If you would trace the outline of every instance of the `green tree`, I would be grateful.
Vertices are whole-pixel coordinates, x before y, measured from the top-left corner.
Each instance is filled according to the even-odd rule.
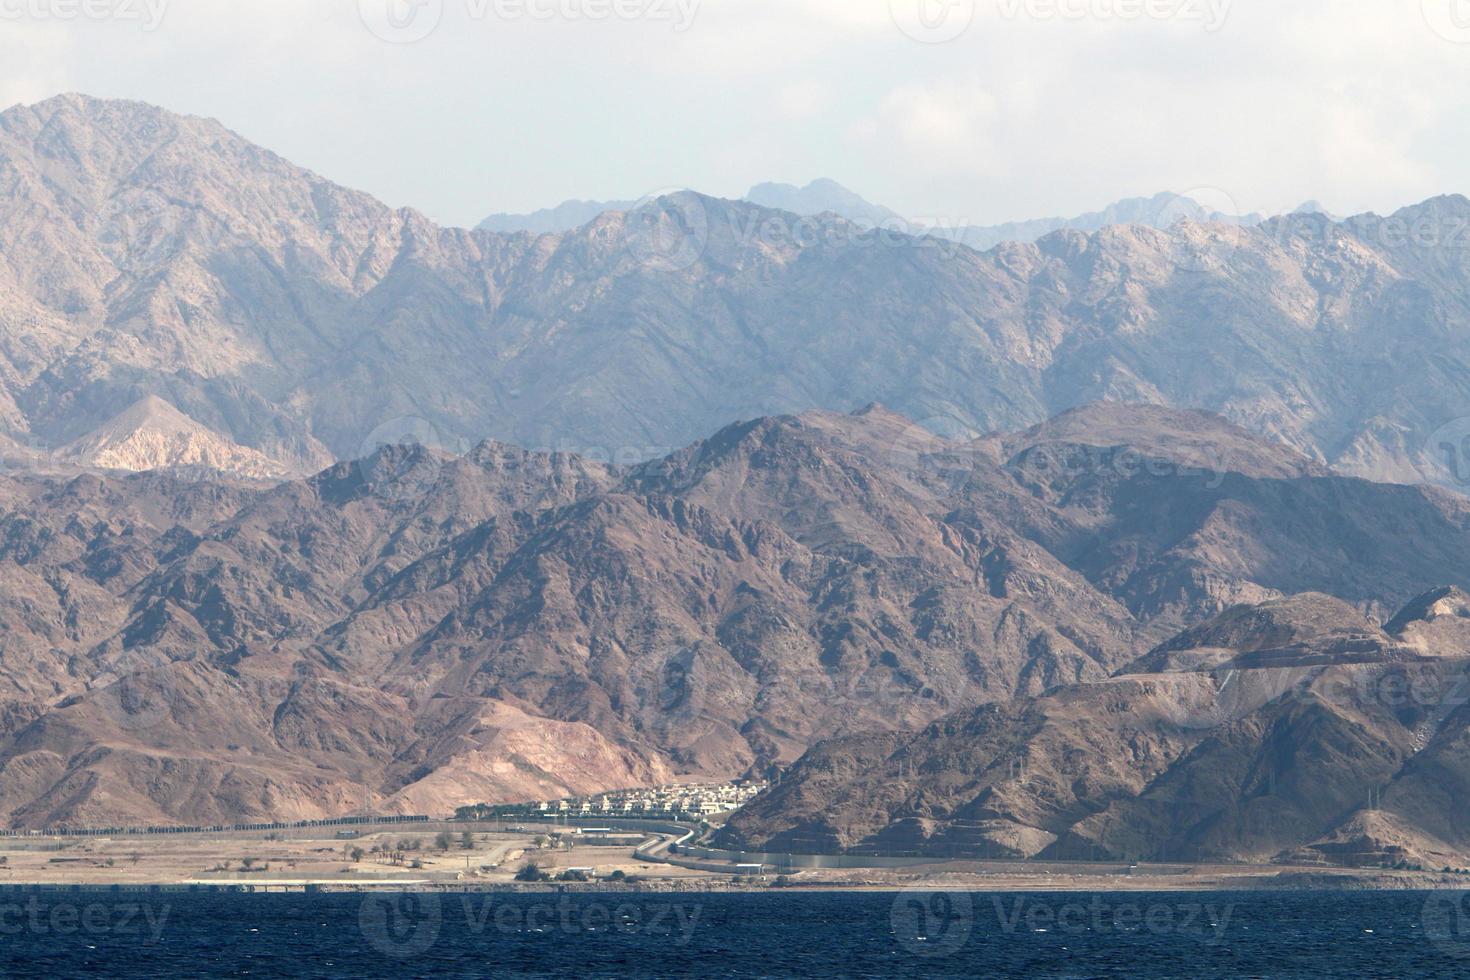
[[[435,839],[435,845],[438,850],[443,851],[448,851],[453,844],[453,836],[448,830],[439,832]]]
[[[473,833],[468,830],[464,830],[461,835],[461,848],[467,850],[472,850],[475,845],[475,839]]]

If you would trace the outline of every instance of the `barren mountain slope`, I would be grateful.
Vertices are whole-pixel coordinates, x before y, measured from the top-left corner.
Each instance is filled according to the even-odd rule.
[[[1351,863],[1412,860],[1436,864],[1461,861],[1470,849],[1470,834],[1453,801],[1465,785],[1463,747],[1470,718],[1460,693],[1470,681],[1470,651],[1460,647],[1415,652],[1330,597],[1309,595],[1229,611],[1110,681],[952,715],[917,733],[837,740],[814,747],[773,789],[735,816],[723,836],[725,844],[772,851],[861,850],[1124,859],[1322,860]],[[1297,655],[1252,664],[1249,654],[1285,643],[1295,644]],[[1402,617],[1397,628],[1409,633],[1421,621]]]
[[[877,406],[851,416],[817,413],[739,423],[668,457],[627,469],[486,443],[462,458],[400,445],[274,488],[160,474],[73,478],[12,476],[0,482],[0,569],[6,604],[0,655],[0,801],[16,822],[237,818],[548,796],[684,775],[732,776],[789,762],[832,735],[921,727],[957,711],[1107,678],[1183,625],[1217,614],[1236,597],[1335,586],[1347,611],[1397,607],[1440,581],[1467,586],[1459,559],[1470,547],[1463,503],[1451,495],[1327,476],[1283,452],[1205,416],[1099,406],[1066,419],[1067,446],[1104,446],[1139,462],[1138,472],[1094,464],[1040,480],[1024,453],[1031,437],[1004,437],[1016,457],[970,442],[948,442]],[[1208,478],[1168,457],[1174,433],[1195,433],[1180,453],[1225,439],[1235,469]],[[1411,657],[1458,621],[1443,596],[1394,649]],[[1374,528],[1348,540],[1331,530],[1345,515]],[[134,752],[169,774],[135,781]],[[371,715],[370,739],[352,734]],[[1272,649],[1296,649],[1286,633]]]
[[[259,452],[233,443],[195,422],[157,396],[147,396],[99,428],[61,449],[59,459],[78,466],[109,470],[141,471],[179,469],[192,469],[260,480],[279,480],[289,475],[287,469]]]
[[[949,435],[1016,429],[1099,398],[1211,409],[1324,463],[1379,480],[1429,479],[1462,487],[1464,419],[1470,418],[1470,270],[1462,240],[1470,201],[1439,197],[1387,218],[1292,215],[1248,228],[1183,222],[1163,231],[1136,225],[1054,233],[1033,244],[1003,244],[983,254],[943,240],[865,231],[829,214],[794,227],[789,213],[682,192],[545,237],[444,229],[295,167],[212,122],[129,103],[66,96],[0,113],[0,434],[56,449],[99,427],[148,395],[160,397],[210,431],[298,471],[369,453],[385,433],[411,428],[439,447],[462,453],[486,437],[628,462],[662,456],[734,419],[821,408],[846,411],[876,400]]]

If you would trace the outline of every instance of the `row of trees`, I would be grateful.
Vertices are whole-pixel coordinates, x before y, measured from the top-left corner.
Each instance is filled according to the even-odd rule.
[[[454,844],[454,835],[449,831],[440,831],[435,840],[435,846],[441,851],[448,851]],[[474,835],[470,830],[464,830],[459,837],[459,846],[465,850],[472,850],[476,843]]]
[[[561,881],[566,882],[585,882],[591,880],[587,872],[577,869],[568,869],[561,872],[553,878],[551,874],[542,870],[536,862],[528,861],[515,875],[516,881],[531,882]],[[633,883],[639,881],[636,877],[630,876],[620,869],[616,869],[607,878],[608,882],[621,883]]]
[[[343,856],[358,864],[369,854],[384,860],[393,865],[402,865],[409,861],[409,853],[423,850],[423,841],[419,838],[408,838],[390,842],[385,841],[373,845],[370,851],[365,851],[361,846],[352,844],[344,845]],[[433,847],[441,852],[448,852],[455,844],[455,837],[450,831],[441,831],[434,840]],[[469,831],[464,831],[459,837],[459,847],[465,850],[472,850],[476,843],[474,835]],[[412,863],[416,867],[422,864],[416,860]]]

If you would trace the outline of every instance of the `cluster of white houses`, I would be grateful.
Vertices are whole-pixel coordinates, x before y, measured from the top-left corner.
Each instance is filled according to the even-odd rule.
[[[701,818],[730,812],[742,806],[765,788],[766,783],[737,781],[717,784],[677,784],[652,788],[621,790],[590,796],[489,808],[496,816],[526,816],[570,819],[592,817],[678,819]]]

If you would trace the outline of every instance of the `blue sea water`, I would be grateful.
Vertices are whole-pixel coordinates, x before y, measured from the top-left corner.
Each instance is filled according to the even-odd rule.
[[[613,977],[1271,977],[1290,978],[1457,977],[1470,975],[1470,898],[1462,893],[1353,892],[992,895],[914,891],[900,893],[608,894],[242,894],[211,892],[0,892],[0,975],[11,977]]]

